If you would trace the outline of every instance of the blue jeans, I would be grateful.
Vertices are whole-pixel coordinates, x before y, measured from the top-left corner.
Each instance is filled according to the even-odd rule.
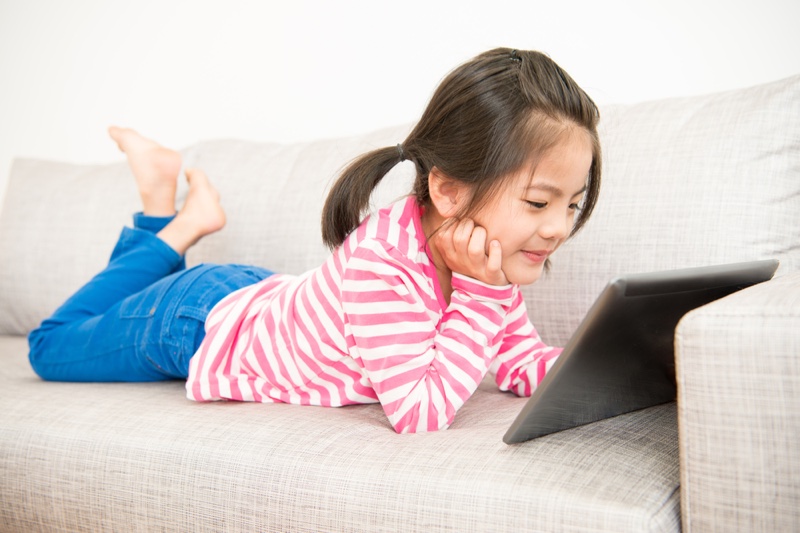
[[[205,335],[204,322],[212,307],[231,292],[262,280],[273,274],[264,269],[239,265],[200,265],[187,270],[183,258],[155,235],[172,219],[136,214],[133,228],[124,228],[106,268],[79,290],[29,335],[30,361],[35,372],[44,380],[87,382],[126,381],[130,382],[186,379],[189,362]]]

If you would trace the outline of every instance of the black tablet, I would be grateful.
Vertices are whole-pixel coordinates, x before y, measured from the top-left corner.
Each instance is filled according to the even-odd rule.
[[[534,392],[502,439],[508,444],[519,443],[544,435],[640,409],[675,400],[676,390],[674,350],[674,336],[677,323],[690,310],[752,285],[771,279],[779,265],[777,259],[622,276],[611,281],[601,293],[553,366]]]

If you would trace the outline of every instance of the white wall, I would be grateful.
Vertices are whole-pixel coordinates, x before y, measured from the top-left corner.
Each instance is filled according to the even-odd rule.
[[[181,147],[202,139],[223,137],[291,141],[355,133],[416,119],[436,84],[450,68],[485,49],[502,45],[543,50],[563,66],[600,103],[625,102],[730,89],[800,74],[800,3],[795,0],[672,0],[668,2],[574,0],[569,2],[449,0],[348,1],[146,0],[0,0],[0,192],[4,189],[12,156],[29,156],[82,162],[113,161],[121,157],[104,134],[107,124],[130,125],[170,146]]]

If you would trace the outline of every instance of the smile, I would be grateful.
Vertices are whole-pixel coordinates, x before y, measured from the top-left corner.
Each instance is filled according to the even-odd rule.
[[[521,253],[529,260],[534,263],[539,264],[544,263],[552,252],[551,250],[536,250],[532,251],[522,250]]]

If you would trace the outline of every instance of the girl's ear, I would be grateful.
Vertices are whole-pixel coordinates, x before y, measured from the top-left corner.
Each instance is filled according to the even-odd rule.
[[[463,183],[447,176],[434,166],[430,172],[428,178],[428,185],[431,202],[438,212],[443,218],[448,218],[453,217],[464,207],[469,195],[467,186]]]

